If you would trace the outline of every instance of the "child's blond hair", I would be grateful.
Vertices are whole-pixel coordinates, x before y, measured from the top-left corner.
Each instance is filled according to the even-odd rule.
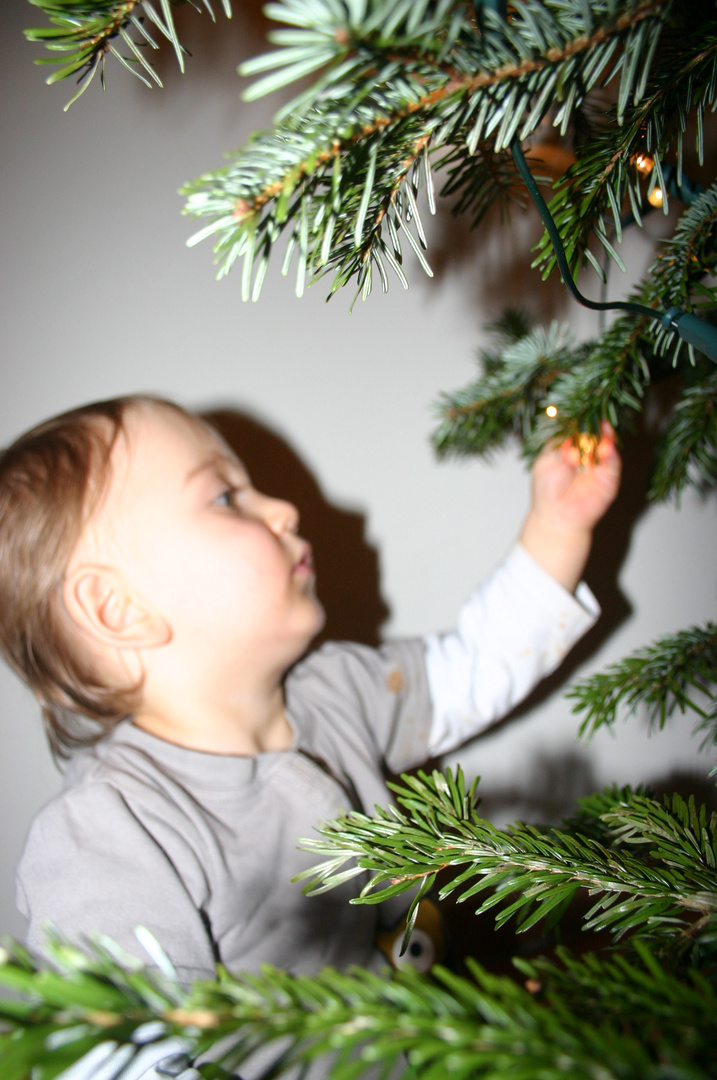
[[[72,749],[98,741],[136,707],[139,685],[129,690],[106,686],[70,632],[61,594],[68,563],[86,524],[104,494],[110,479],[111,453],[117,439],[124,432],[127,412],[144,404],[172,408],[189,417],[179,406],[159,398],[137,395],[97,402],[62,414],[30,430],[0,454],[0,647],[9,664],[38,697],[52,751],[57,757],[67,757]],[[80,717],[95,721],[88,725]]]

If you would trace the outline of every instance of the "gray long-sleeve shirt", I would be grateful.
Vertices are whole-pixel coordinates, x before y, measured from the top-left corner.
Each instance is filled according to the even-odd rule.
[[[133,954],[141,953],[132,931],[138,924],[149,927],[185,981],[213,975],[217,961],[232,971],[251,970],[266,962],[297,972],[315,972],[325,965],[375,967],[382,962],[374,946],[381,907],[348,905],[358,881],[308,899],[290,879],[315,861],[296,847],[297,838],[311,836],[317,823],[348,809],[387,803],[384,775],[424,762],[429,752],[457,744],[512,707],[592,623],[591,599],[571,597],[517,547],[466,605],[456,633],[394,643],[377,650],[353,644],[327,645],[296,666],[285,681],[287,714],[296,735],[291,750],[246,757],[219,755],[178,747],[123,721],[101,744],[75,755],[67,770],[64,791],[41,811],[32,827],[18,872],[18,907],[29,917],[28,944],[41,950],[47,918],[75,942],[99,930]]]

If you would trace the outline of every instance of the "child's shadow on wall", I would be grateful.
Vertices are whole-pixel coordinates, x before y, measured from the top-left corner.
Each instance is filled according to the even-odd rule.
[[[380,593],[380,577],[378,553],[365,539],[365,516],[354,511],[341,509],[326,500],[316,480],[298,456],[282,438],[247,413],[234,409],[218,408],[204,411],[203,415],[218,431],[247,467],[253,483],[261,492],[290,500],[300,511],[300,533],[312,543],[317,571],[317,592],[327,612],[326,625],[316,643],[328,640],[351,640],[374,646],[379,645],[381,626],[391,613]]]

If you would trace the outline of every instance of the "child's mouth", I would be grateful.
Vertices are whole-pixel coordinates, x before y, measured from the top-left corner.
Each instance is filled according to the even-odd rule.
[[[311,545],[307,543],[301,557],[294,567],[294,572],[300,574],[314,574],[314,566],[313,553]]]

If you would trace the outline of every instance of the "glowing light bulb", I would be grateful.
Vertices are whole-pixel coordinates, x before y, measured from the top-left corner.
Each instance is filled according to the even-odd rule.
[[[658,208],[663,205],[664,197],[663,190],[659,187],[654,187],[649,193],[647,197],[651,206]]]
[[[556,406],[551,404],[547,406],[546,411],[547,416],[551,418],[555,418],[558,414],[558,410]]]
[[[654,166],[654,160],[647,154],[643,152],[640,152],[632,158],[633,164],[640,175],[647,176],[652,170]]]
[[[580,465],[585,466],[594,462],[596,449],[598,444],[598,439],[595,435],[585,432],[581,432],[577,438],[576,441],[580,456]]]

